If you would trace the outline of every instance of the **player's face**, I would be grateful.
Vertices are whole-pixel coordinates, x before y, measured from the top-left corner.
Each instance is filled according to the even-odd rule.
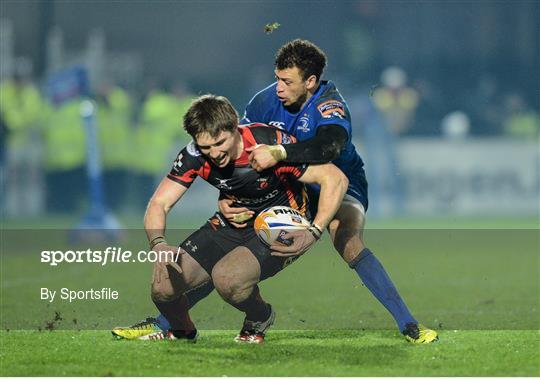
[[[203,133],[196,136],[196,142],[201,153],[205,155],[211,159],[213,163],[219,167],[225,167],[233,160],[237,159],[240,155],[242,150],[242,146],[240,133],[236,131],[232,133],[228,131],[224,131],[214,138],[207,133]]]
[[[307,83],[303,78],[300,71],[296,66],[292,68],[288,68],[281,70],[275,69],[275,75],[277,82],[276,92],[279,99],[285,107],[288,107],[297,104],[301,105],[306,101],[308,92]]]

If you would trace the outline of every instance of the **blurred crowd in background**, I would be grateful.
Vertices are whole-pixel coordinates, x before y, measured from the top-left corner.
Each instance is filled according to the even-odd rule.
[[[17,66],[15,75],[10,79],[3,81],[0,88],[2,99],[0,111],[2,119],[2,164],[9,179],[5,184],[5,211],[7,216],[26,216],[45,212],[70,213],[81,209],[87,186],[86,164],[87,154],[85,129],[81,115],[81,98],[76,97],[57,105],[51,103],[32,79],[27,61],[21,61]],[[116,211],[123,211],[129,208],[140,210],[144,208],[155,188],[156,183],[164,174],[174,154],[191,140],[182,127],[182,117],[194,97],[179,83],[173,86],[168,83],[159,84],[153,81],[145,94],[134,94],[111,82],[100,82],[93,97],[96,107],[96,123],[105,194],[108,204]]]
[[[178,72],[153,73],[151,69],[142,69],[136,56],[113,60],[114,52],[106,48],[107,37],[102,29],[93,30],[77,58],[67,58],[62,43],[62,29],[51,29],[46,40],[47,61],[37,74],[32,58],[16,55],[13,20],[2,19],[2,72],[0,112],[0,146],[3,175],[2,208],[7,217],[39,215],[45,212],[72,213],[84,207],[86,182],[85,169],[86,159],[85,134],[80,111],[80,97],[56,105],[49,99],[45,88],[48,75],[73,63],[85,65],[90,72],[92,84],[92,98],[97,106],[97,125],[107,204],[116,211],[143,210],[157,182],[167,171],[174,155],[191,139],[182,128],[182,117],[195,96],[214,88],[185,80]],[[406,68],[388,62],[369,67],[378,67],[377,74],[361,80],[351,80],[357,69],[328,72],[327,78],[333,80],[341,90],[351,109],[355,137],[362,152],[373,158],[381,154],[391,157],[389,165],[399,165],[393,145],[405,138],[435,138],[452,140],[483,137],[538,141],[540,120],[537,82],[536,90],[522,87],[487,70],[475,73],[470,81],[456,82],[450,74],[448,80],[430,77],[429,70]],[[230,90],[218,94],[231,97],[240,114],[253,94],[271,82],[273,69],[271,60],[235,80],[246,82],[244,91]],[[353,42],[342,41],[345,45],[370,44],[357,29]],[[367,46],[359,54],[367,53]]]

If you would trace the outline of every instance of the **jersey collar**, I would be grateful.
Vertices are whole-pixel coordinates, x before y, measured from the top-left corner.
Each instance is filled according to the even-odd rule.
[[[240,126],[239,129],[243,142],[244,148],[239,158],[234,161],[235,166],[244,166],[249,165],[249,153],[245,149],[252,146],[256,145],[257,143],[251,131],[248,126]]]

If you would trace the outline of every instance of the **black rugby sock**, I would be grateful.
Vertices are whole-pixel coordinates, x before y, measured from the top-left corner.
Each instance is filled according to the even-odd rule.
[[[199,286],[189,290],[183,294],[187,297],[188,305],[188,309],[190,309],[201,300],[207,297],[215,288],[212,281],[211,280]],[[163,314],[159,314],[161,315],[156,316],[157,322],[159,326],[162,330],[170,330],[171,326],[169,322]]]
[[[168,320],[170,327],[173,331],[191,331],[195,329],[195,327],[189,315],[188,311],[189,307],[188,302],[186,295],[183,295],[178,298],[171,301],[165,302],[161,302],[154,300],[153,301],[156,306],[161,313]]]
[[[251,321],[265,321],[269,318],[271,310],[269,304],[264,301],[260,295],[260,292],[258,286],[255,286],[252,292],[248,297],[248,298],[241,302],[236,304],[231,304],[236,308],[246,314],[246,318]]]

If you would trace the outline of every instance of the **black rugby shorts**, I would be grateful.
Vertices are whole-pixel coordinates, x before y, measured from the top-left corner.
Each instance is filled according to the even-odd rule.
[[[261,276],[260,280],[264,280],[275,275],[284,268],[299,257],[276,257],[271,255],[271,249],[259,240],[252,226],[248,225],[246,228],[238,229],[230,225],[221,214],[217,213],[199,229],[186,238],[180,245],[183,249],[199,263],[210,276],[213,268],[224,256],[237,247],[243,246],[249,249],[259,262],[261,269]]]

